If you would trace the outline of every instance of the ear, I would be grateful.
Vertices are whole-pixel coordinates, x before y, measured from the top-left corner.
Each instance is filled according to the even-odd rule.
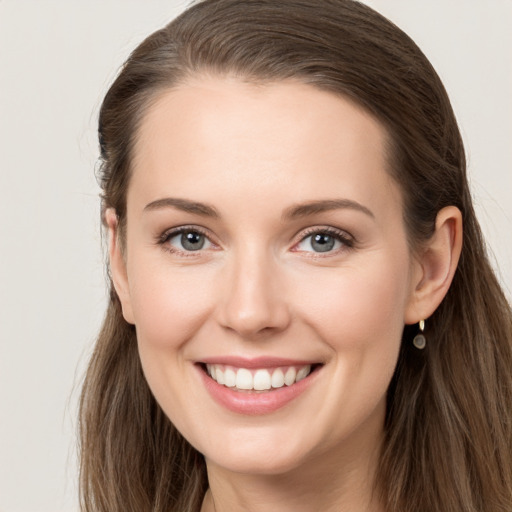
[[[459,209],[453,206],[448,206],[439,211],[436,220],[435,232],[417,257],[414,265],[411,295],[406,309],[405,324],[413,324],[430,317],[440,304],[447,293],[456,270],[462,247],[462,215]]]
[[[112,279],[115,290],[120,300],[124,319],[130,324],[134,324],[133,311],[132,312],[130,293],[125,258],[120,244],[118,218],[114,208],[108,208],[105,212],[105,221],[108,228],[109,254],[109,260]]]

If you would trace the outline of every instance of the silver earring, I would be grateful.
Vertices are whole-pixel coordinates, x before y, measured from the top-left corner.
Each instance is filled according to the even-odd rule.
[[[419,328],[420,332],[415,336],[413,340],[413,344],[417,349],[422,350],[426,347],[426,338],[424,334],[423,335],[425,325],[425,321],[421,320],[419,323]]]

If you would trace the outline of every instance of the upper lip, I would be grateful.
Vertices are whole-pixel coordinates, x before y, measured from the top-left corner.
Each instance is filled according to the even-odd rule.
[[[222,364],[239,368],[244,368],[248,369],[255,368],[271,368],[289,366],[301,366],[319,364],[319,360],[302,360],[269,356],[262,356],[254,358],[247,358],[235,356],[215,356],[211,357],[208,357],[197,362],[205,364]]]

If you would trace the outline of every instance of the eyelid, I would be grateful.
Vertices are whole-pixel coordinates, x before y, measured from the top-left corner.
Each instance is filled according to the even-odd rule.
[[[293,245],[291,250],[294,252],[298,252],[311,253],[315,255],[314,257],[325,257],[337,254],[341,251],[351,249],[355,246],[355,239],[351,234],[344,230],[330,226],[313,226],[302,231],[294,237]],[[342,243],[342,247],[336,250],[323,253],[312,251],[303,251],[296,249],[299,244],[309,237],[316,234],[326,234],[332,236]]]
[[[161,234],[156,236],[156,243],[161,246],[165,250],[172,253],[190,257],[198,256],[208,250],[216,250],[219,246],[214,240],[209,230],[197,225],[181,225],[183,226],[178,226],[164,230]],[[189,251],[181,250],[173,246],[170,246],[167,242],[174,237],[186,232],[192,232],[196,232],[205,237],[206,237],[212,246],[205,249],[200,249],[196,251]]]
[[[307,228],[295,235],[291,250],[295,252],[313,253],[315,257],[324,257],[331,256],[345,250],[352,249],[355,243],[355,239],[350,233],[345,230],[331,226],[320,225]],[[220,248],[219,244],[215,240],[210,231],[204,227],[192,224],[188,224],[166,229],[160,234],[156,236],[156,243],[169,252],[175,253],[186,256],[198,256],[208,250],[216,250]],[[188,231],[194,231],[206,237],[212,246],[206,249],[200,249],[196,251],[184,251],[166,244],[171,238]],[[305,240],[308,237],[315,234],[326,234],[332,236],[342,243],[342,247],[336,250],[324,253],[312,251],[302,251],[297,249],[298,244]]]

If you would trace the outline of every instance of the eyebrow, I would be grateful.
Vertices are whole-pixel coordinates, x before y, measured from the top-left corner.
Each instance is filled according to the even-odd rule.
[[[358,202],[347,199],[327,199],[294,205],[286,209],[282,216],[283,220],[291,220],[316,214],[339,209],[351,209],[361,212],[374,219],[375,217],[372,211]],[[207,204],[180,198],[174,198],[168,197],[156,200],[149,203],[144,207],[144,211],[152,211],[167,208],[175,208],[185,212],[207,217],[220,218],[220,215],[214,207]]]
[[[375,219],[373,212],[363,205],[355,201],[347,199],[330,199],[326,200],[322,200],[309,202],[292,206],[286,209],[283,215],[283,220],[289,220],[334,210],[341,209],[352,209],[363,213],[373,219]]]
[[[175,208],[185,212],[207,217],[219,218],[220,216],[217,210],[212,206],[206,204],[185,199],[168,197],[152,201],[144,207],[144,211],[152,211],[167,208]]]

